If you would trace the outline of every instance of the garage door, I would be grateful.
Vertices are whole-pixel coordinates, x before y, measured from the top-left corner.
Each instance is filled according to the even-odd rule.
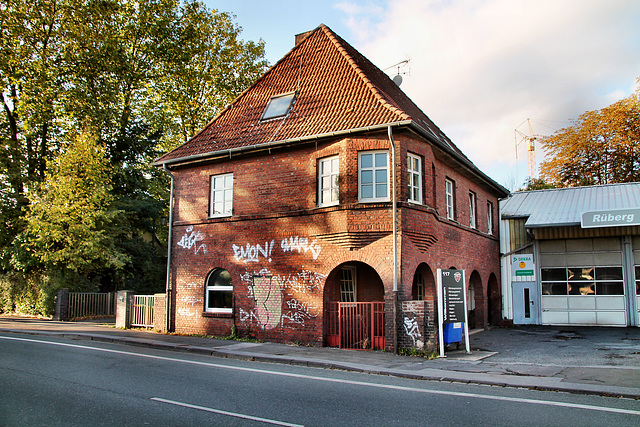
[[[544,240],[539,242],[540,259],[541,301],[541,323],[549,325],[582,325],[627,326],[627,320],[623,260],[621,238],[594,238],[590,239],[556,240]]]

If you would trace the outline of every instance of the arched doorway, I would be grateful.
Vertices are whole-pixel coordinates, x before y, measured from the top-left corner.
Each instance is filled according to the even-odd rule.
[[[488,282],[488,305],[489,325],[498,325],[502,319],[501,310],[501,297],[500,290],[497,279],[495,274],[491,273]]]
[[[469,329],[481,328],[483,326],[482,294],[482,285],[480,276],[478,272],[474,270],[471,274],[469,280],[467,296],[467,302]]]
[[[420,300],[435,301],[436,296],[435,279],[434,275],[430,267],[425,263],[421,263],[415,271],[412,286],[411,300]]]
[[[348,262],[337,266],[327,277],[324,290],[324,340],[326,345],[350,349],[383,349],[385,345],[384,334],[384,287],[381,279],[377,272],[370,266],[361,262]]]

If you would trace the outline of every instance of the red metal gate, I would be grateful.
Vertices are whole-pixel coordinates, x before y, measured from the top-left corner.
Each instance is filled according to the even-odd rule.
[[[327,336],[327,345],[347,349],[383,349],[385,344],[384,335],[384,302],[328,302],[326,319],[328,323]]]

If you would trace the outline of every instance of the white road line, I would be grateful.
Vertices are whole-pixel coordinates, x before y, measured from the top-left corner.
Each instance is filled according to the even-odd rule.
[[[151,400],[183,407],[219,414],[225,415],[233,417],[251,420],[275,425],[291,427],[304,427],[303,425],[290,423],[274,420],[242,414],[221,410],[175,401],[159,398],[153,397]]]
[[[409,387],[380,384],[349,380],[320,377],[250,368],[224,365],[212,363],[187,360],[161,356],[141,354],[130,352],[71,344],[22,338],[0,336],[0,339],[30,342],[76,348],[159,360],[224,369],[303,379],[337,383],[369,387],[422,393],[427,394],[444,395],[468,398],[476,398],[481,399],[562,407],[634,415],[640,416],[640,410],[631,410],[580,404],[511,397],[487,395],[473,393],[431,390]]]

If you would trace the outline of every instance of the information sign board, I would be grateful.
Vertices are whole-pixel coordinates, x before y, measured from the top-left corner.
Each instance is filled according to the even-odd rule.
[[[439,337],[440,357],[445,357],[444,352],[444,341],[443,332],[445,324],[460,323],[464,326],[464,332],[466,352],[470,354],[470,350],[467,315],[467,308],[465,286],[465,270],[446,269],[448,270],[437,269],[437,276],[438,309]]]
[[[443,315],[443,323],[448,323],[465,322],[465,297],[463,276],[463,272],[460,270],[442,270],[442,284],[443,306],[444,310]]]

